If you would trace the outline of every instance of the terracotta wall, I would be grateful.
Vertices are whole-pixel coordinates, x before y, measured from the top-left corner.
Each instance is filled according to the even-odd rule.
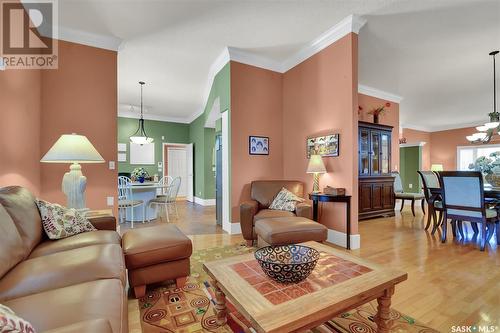
[[[39,195],[41,190],[40,175],[40,144],[41,90],[41,70],[7,70],[0,72],[0,124],[0,187],[11,185],[21,185],[31,190],[35,195]]]
[[[250,182],[254,180],[269,179],[283,179],[283,138],[282,115],[282,75],[279,73],[231,61],[230,73],[231,77],[231,106],[230,110],[231,132],[231,190],[232,222],[240,222],[239,209],[240,202],[250,199]],[[269,137],[270,149],[269,155],[249,155],[248,148],[249,135]]]
[[[426,170],[426,171],[430,170],[431,166],[431,134],[433,133],[405,128],[404,128],[401,135],[402,137],[406,138],[406,144],[417,144],[425,141],[425,145],[422,148],[422,170]]]
[[[353,196],[351,213],[352,233],[357,233],[357,189],[357,179],[358,175],[357,164],[357,109],[358,103],[357,82],[357,46],[358,40],[356,34],[349,34],[285,73],[283,77],[283,120],[284,154],[283,158],[284,174],[285,179],[295,179],[305,182],[307,192],[312,191],[312,175],[306,173],[307,162],[305,147],[307,137],[330,133],[340,133],[340,156],[323,158],[328,172],[320,177],[320,188],[329,185],[337,187],[345,187],[348,194]],[[320,222],[332,229],[345,232],[345,204],[324,204]]]
[[[358,104],[361,108],[358,112],[360,121],[373,122],[373,115],[368,114],[372,109],[377,108],[389,102],[390,106],[386,108],[386,112],[379,116],[379,123],[385,125],[393,126],[391,148],[391,170],[395,171],[399,170],[399,103],[397,103],[362,94],[358,94]]]
[[[42,105],[40,155],[45,154],[55,141],[63,134],[73,132],[87,136],[106,162],[101,164],[82,164],[82,170],[87,179],[86,199],[88,207],[94,209],[107,209],[106,200],[107,195],[115,198],[116,207],[116,184],[117,170],[109,170],[107,161],[116,161],[117,153],[117,52],[67,42],[59,41],[59,68],[55,70],[44,70],[42,77]],[[65,204],[66,199],[61,190],[61,182],[63,175],[69,168],[68,164],[45,164],[41,165],[41,196],[46,200]]]

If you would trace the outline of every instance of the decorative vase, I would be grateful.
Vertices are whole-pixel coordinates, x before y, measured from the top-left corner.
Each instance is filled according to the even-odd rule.
[[[374,114],[373,117],[373,122],[374,124],[378,124],[379,122],[379,116],[378,114]]]
[[[491,185],[494,187],[500,187],[500,175],[494,174],[487,174],[485,177],[486,181]]]
[[[140,183],[144,183],[145,179],[145,177],[138,177],[138,179]]]

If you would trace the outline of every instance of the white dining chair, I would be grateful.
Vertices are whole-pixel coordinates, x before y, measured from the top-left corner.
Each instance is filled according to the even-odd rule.
[[[157,210],[159,207],[163,208],[168,222],[170,222],[169,215],[169,207],[174,206],[176,218],[178,218],[178,213],[176,201],[180,186],[181,182],[181,177],[176,177],[171,181],[170,185],[166,186],[165,195],[158,195],[156,198],[149,201],[148,207],[155,205]],[[161,210],[160,212],[160,217],[162,217]]]
[[[118,176],[118,201],[119,219],[119,223],[126,220],[126,209],[129,208],[131,209],[131,228],[135,227],[134,226],[134,208],[136,207],[143,206],[143,215],[142,222],[145,223],[145,205],[143,200],[133,200],[133,192],[131,186],[131,182],[130,178],[123,176]]]

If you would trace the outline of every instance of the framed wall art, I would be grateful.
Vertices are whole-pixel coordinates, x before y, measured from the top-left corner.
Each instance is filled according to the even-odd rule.
[[[255,136],[249,136],[249,154],[252,155],[269,155],[269,137]]]
[[[323,157],[334,157],[339,156],[339,133],[336,134],[307,138],[306,148],[307,158],[310,158],[311,155],[320,155]]]

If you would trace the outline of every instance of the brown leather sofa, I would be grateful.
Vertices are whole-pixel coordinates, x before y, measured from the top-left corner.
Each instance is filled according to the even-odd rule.
[[[283,187],[300,197],[304,196],[304,187],[303,183],[299,181],[283,180],[260,180],[251,182],[251,200],[244,202],[240,205],[240,222],[243,236],[249,246],[254,243],[252,242],[257,239],[257,234],[255,231],[255,222],[261,219],[263,219],[298,216],[312,219],[312,208],[310,204],[304,202],[297,205],[295,212],[275,210],[268,209],[275,197]]]
[[[39,213],[32,194],[26,189],[16,186],[0,188],[0,303],[10,307],[16,314],[32,323],[37,332],[64,333],[88,332],[99,333],[128,333],[128,320],[124,258],[121,246],[121,239],[116,230],[116,223],[114,217],[102,217],[89,220],[98,230],[54,241],[47,238],[43,230]]]

